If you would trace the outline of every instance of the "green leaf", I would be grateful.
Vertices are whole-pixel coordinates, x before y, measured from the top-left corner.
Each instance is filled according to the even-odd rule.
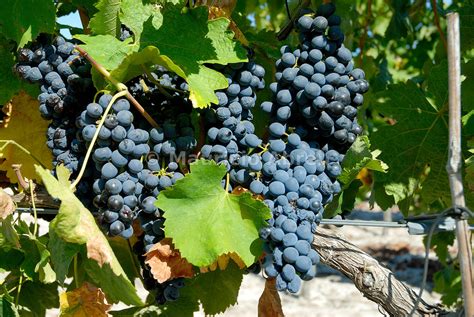
[[[341,175],[337,178],[344,185],[343,188],[347,188],[352,181],[356,178],[360,171],[364,168],[384,173],[388,170],[388,166],[382,161],[377,159],[377,158],[381,151],[370,151],[371,144],[367,136],[359,136],[349,149],[344,158],[342,165],[343,169]]]
[[[11,271],[16,270],[19,268],[25,257],[23,252],[19,250],[15,249],[6,250],[2,248],[0,248],[0,269],[7,271]]]
[[[51,255],[51,262],[56,273],[57,281],[61,284],[63,284],[69,270],[69,267],[75,255],[81,250],[81,246],[77,244],[68,243],[63,240],[58,236],[53,227],[50,227],[49,234],[50,237],[48,245]]]
[[[3,34],[7,39],[15,41],[18,45],[18,47],[22,47],[26,44],[34,39],[41,33],[53,33],[55,25],[55,7],[53,1],[49,0],[23,0],[19,1],[15,0],[2,0],[0,3],[0,34]]]
[[[158,6],[152,3],[148,3],[144,1],[128,0],[122,0],[121,9],[119,15],[120,21],[128,27],[133,33],[135,38],[135,42],[139,42],[141,34],[143,30],[143,24],[152,14],[155,21],[155,23],[162,24],[162,16]]]
[[[243,278],[243,273],[233,261],[230,261],[228,267],[224,270],[217,270],[199,275],[183,288],[182,294],[188,292],[193,293],[196,298],[198,298],[206,315],[215,315],[224,312],[229,307],[236,304],[239,291]]]
[[[108,313],[113,316],[124,317],[149,317],[162,316],[164,315],[160,315],[161,311],[158,307],[159,306],[155,306],[151,305],[152,306],[142,307],[132,307],[128,308],[118,311],[109,311]]]
[[[217,72],[209,70],[204,64],[209,63],[224,64],[241,62],[247,60],[245,50],[236,42],[232,38],[232,32],[227,31],[229,20],[222,18],[208,21],[208,11],[206,7],[200,7],[183,13],[178,6],[168,7],[162,12],[163,16],[162,24],[158,25],[149,19],[145,22],[141,39],[140,47],[154,46],[158,48],[161,54],[165,55],[183,70],[190,88],[190,97],[196,107],[205,107],[211,103],[216,103],[217,99],[214,94],[214,90],[227,87],[227,83],[223,82],[224,76]]]
[[[92,36],[83,34],[79,34],[74,37],[85,43],[79,46],[87,51],[98,63],[108,70],[111,70],[117,68],[126,56],[131,53],[137,48],[133,45],[131,45],[132,39],[128,37],[125,41],[121,41],[113,36],[109,35],[100,35]]]
[[[454,268],[453,264],[450,265],[435,273],[433,278],[435,283],[434,284],[434,291],[442,295],[441,298],[443,304],[449,307],[461,304],[462,300],[462,284],[461,275],[459,269]]]
[[[116,274],[116,269],[110,265],[103,265],[101,268],[98,263],[94,260],[89,259],[83,251],[83,267],[87,274],[104,292],[109,300],[114,303],[121,301],[126,304],[141,306],[142,303],[136,292],[135,288],[124,273],[118,276]],[[116,260],[117,265],[121,264]]]
[[[14,66],[15,62],[14,56],[11,50],[10,44],[8,43],[0,36],[0,77],[2,80],[0,84],[0,104],[5,104],[19,91],[22,84],[19,78],[13,74],[12,70]]]
[[[206,273],[202,273],[190,280],[186,280],[186,286],[180,290],[180,298],[174,302],[167,302],[163,309],[161,316],[172,317],[180,317],[193,316],[193,313],[199,310],[201,304],[206,315],[215,315],[223,312],[229,307],[236,304],[239,291],[243,277],[243,273],[234,262],[231,261],[225,270],[218,269],[214,271]]]
[[[59,302],[58,289],[59,285],[57,283],[45,284],[35,281],[27,281],[23,283],[19,299],[19,305],[26,307],[32,311],[34,316],[45,316],[46,309],[56,308],[59,307]]]
[[[20,247],[19,238],[18,234],[13,226],[12,221],[13,223],[13,216],[10,214],[7,218],[2,221],[0,221],[0,243],[1,241],[0,247],[6,249],[14,248],[18,248]]]
[[[98,11],[90,20],[89,26],[91,30],[94,34],[109,35],[116,37],[120,36],[120,27],[119,14],[120,10],[121,0],[99,0],[96,5],[95,5]]]
[[[0,316],[3,317],[19,317],[18,311],[17,310],[14,304],[8,300],[5,296],[0,296]]]
[[[110,238],[108,240],[110,245],[113,250],[115,255],[116,255],[119,262],[130,280],[133,281],[137,278],[139,278],[140,270],[138,259],[136,259],[136,255],[132,252],[129,240],[124,239],[120,237]]]
[[[432,105],[427,99],[423,91],[410,81],[405,84],[392,85],[384,92],[379,95],[380,101],[378,108],[383,114],[396,120],[396,124],[383,126],[373,133],[371,139],[374,145],[383,152],[379,157],[391,167],[386,174],[379,174],[377,178],[387,183],[398,183],[406,187],[411,179],[420,180],[421,175],[429,168],[430,172],[421,189],[421,197],[429,204],[439,199],[448,205],[450,199],[449,186],[445,165],[447,154],[447,143],[448,139],[447,128],[447,109],[446,104]],[[436,83],[436,78],[431,81]],[[410,195],[411,191],[406,192]]]
[[[61,204],[57,215],[50,225],[60,239],[70,243],[86,245],[87,253],[85,263],[90,269],[88,273],[96,277],[95,280],[113,301],[122,301],[127,304],[134,305],[142,305],[141,301],[137,294],[133,285],[128,279],[111,248],[107,240],[98,227],[92,215],[82,204],[70,189],[69,179],[69,171],[62,165],[56,168],[58,179],[54,178],[49,171],[39,166],[36,166],[37,174],[41,176],[44,184],[50,195],[61,200]]]
[[[29,278],[36,280],[36,279],[43,283],[48,284],[56,281],[56,275],[49,262],[50,260],[50,253],[47,249],[44,243],[31,234],[23,234],[20,236],[21,250],[24,254],[24,260],[21,264],[20,267]]]
[[[159,50],[155,47],[149,46],[138,52],[133,52],[124,59],[118,67],[111,71],[111,76],[121,82],[126,82],[131,79],[144,73],[144,68],[148,70],[152,69],[156,65],[160,65],[165,67],[169,70],[174,72],[183,78],[185,75],[181,68],[175,64],[166,56],[160,54]]]
[[[465,164],[465,169],[466,173],[465,180],[467,184],[467,191],[469,191],[474,194],[474,139],[469,141],[468,144],[470,156],[466,159]]]
[[[358,193],[360,188],[363,184],[359,179],[355,179],[347,186],[345,188],[339,195],[335,197],[332,202],[325,206],[324,211],[324,218],[331,218],[338,214],[339,214],[345,211],[352,211],[354,207],[356,199]]]
[[[229,194],[221,187],[221,181],[227,172],[225,166],[219,165],[212,161],[198,160],[190,165],[191,172],[173,186],[159,194],[156,205],[166,212],[165,234],[172,239],[176,247],[189,262],[197,266],[207,266],[216,261],[219,256],[228,253],[235,252],[247,266],[251,265],[262,252],[262,242],[259,238],[258,230],[266,224],[265,220],[271,216],[270,210],[263,202],[253,199],[249,193],[244,193],[240,195]]]
[[[452,259],[449,252],[448,248],[454,244],[455,236],[453,232],[440,232],[433,235],[432,238],[431,245],[435,252],[438,259],[443,265],[447,265]]]

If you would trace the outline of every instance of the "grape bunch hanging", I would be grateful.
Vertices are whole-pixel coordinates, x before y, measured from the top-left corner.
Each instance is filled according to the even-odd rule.
[[[134,248],[140,259],[146,288],[154,291],[158,304],[179,299],[179,291],[184,285],[184,278],[176,279],[159,284],[144,263],[144,255],[155,244],[163,239],[166,214],[154,205],[158,194],[184,177],[187,171],[186,160],[192,155],[222,163],[227,169],[230,181],[222,180],[222,187],[231,192],[238,187],[246,188],[271,209],[273,216],[259,234],[265,242],[265,257],[253,267],[257,273],[262,266],[266,277],[276,278],[277,290],[298,293],[302,281],[314,278],[319,257],[311,245],[325,206],[342,190],[337,180],[345,154],[362,130],[357,121],[357,108],[363,104],[363,94],[369,89],[364,72],[354,66],[351,51],[343,46],[344,36],[340,28],[341,20],[335,13],[335,6],[331,3],[321,5],[316,12],[307,9],[296,23],[300,42],[297,48],[281,47],[281,58],[276,61],[276,81],[269,84],[273,99],[257,103],[257,91],[265,88],[265,69],[253,61],[213,67],[227,77],[228,88],[216,92],[218,103],[204,110],[193,109],[187,83],[180,77],[160,65],[127,83],[128,90],[157,122],[160,127],[153,127],[131,105],[129,100],[94,90],[90,74],[91,66],[74,49],[75,44],[58,37],[53,39],[42,37],[28,49],[21,50],[16,71],[24,79],[40,85],[39,112],[50,123],[47,133],[47,144],[54,156],[53,165],[64,164],[78,180],[76,194],[90,210],[97,212],[99,221],[107,234],[127,239],[135,235],[140,237]],[[264,135],[257,135],[253,120],[256,106],[269,116],[268,130]],[[123,27],[121,39],[132,36],[131,31]]]

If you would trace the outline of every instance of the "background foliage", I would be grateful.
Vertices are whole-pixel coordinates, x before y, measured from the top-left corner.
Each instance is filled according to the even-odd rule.
[[[451,205],[446,169],[448,131],[447,110],[446,14],[457,10],[461,15],[463,148],[466,165],[464,177],[468,207],[474,209],[474,60],[474,39],[473,35],[474,5],[472,1],[375,0],[361,1],[335,0],[346,36],[345,45],[354,52],[356,65],[364,69],[371,88],[365,96],[365,105],[359,116],[367,134],[356,142],[346,160],[341,180],[345,191],[326,209],[326,217],[350,211],[357,201],[368,199],[386,210],[396,204],[405,216],[438,212]],[[30,120],[38,131],[44,123],[38,118],[29,118],[26,101],[12,101],[13,109],[6,106],[21,89],[34,96],[37,88],[21,82],[12,72],[17,49],[35,39],[41,32],[52,33],[65,26],[57,24],[56,18],[80,10],[82,17],[91,17],[87,31],[69,27],[72,34],[85,33],[75,37],[84,43],[83,47],[120,81],[126,81],[144,72],[142,66],[164,65],[188,81],[195,107],[204,107],[215,101],[214,91],[227,85],[226,78],[205,64],[225,64],[246,60],[246,50],[232,39],[234,34],[229,30],[229,20],[222,18],[208,21],[207,7],[183,12],[181,1],[84,0],[42,1],[7,0],[0,3],[0,103],[6,118],[0,131],[0,139],[15,139],[26,147],[35,144],[34,150],[46,166],[44,142],[31,138],[32,130],[12,131],[23,120]],[[63,284],[72,261],[80,261],[79,279],[100,285],[110,299],[139,305],[129,281],[137,276],[132,264],[119,260],[123,267],[117,267],[115,257],[104,267],[88,255],[87,239],[77,234],[75,241],[63,231],[71,230],[76,224],[61,221],[61,216],[53,223],[49,234],[39,237],[34,228],[19,220],[12,226],[10,214],[1,225],[0,269],[12,274],[2,283],[1,308],[8,316],[18,313],[13,303],[20,305],[20,315],[28,315],[33,311],[40,314],[46,309],[59,306],[58,284],[73,290],[74,285]],[[288,22],[289,18],[283,1],[270,0],[237,1],[231,16],[233,30],[242,44],[250,43],[257,62],[265,66],[267,84],[273,81],[275,59],[279,59],[279,48],[283,43],[296,46],[299,40],[294,32],[281,42],[277,40],[277,35]],[[444,269],[435,275],[436,288],[447,305],[459,304],[460,281],[457,260],[449,255],[446,247],[454,241],[452,234],[444,234],[434,239],[435,249]],[[192,282],[198,286],[182,296],[192,298],[192,311],[200,301],[208,313],[219,312],[226,307],[217,307],[213,297],[201,298],[199,288],[219,280],[215,273]],[[13,162],[25,163],[28,176],[34,177],[33,162],[4,144],[1,153],[0,169],[8,172],[7,177],[12,181],[13,175],[8,167]],[[135,38],[121,42],[116,38],[120,31],[120,24],[125,24],[135,33]],[[65,175],[58,179],[50,179],[40,172],[46,186],[52,188],[68,181]],[[241,278],[235,267],[230,267],[230,281],[238,288]],[[110,243],[120,258],[131,251],[125,246]],[[265,115],[256,113],[256,127],[262,132],[266,124]],[[103,276],[104,269],[121,278],[118,285]],[[103,88],[108,84],[96,72],[93,76],[96,87]],[[74,301],[74,293],[61,299],[67,310]],[[287,1],[291,14],[303,1]],[[221,299],[224,306],[235,303],[236,295]],[[24,288],[15,299],[9,294],[18,287]],[[132,291],[126,294],[113,289],[119,285]],[[171,305],[166,311],[170,314],[183,312]],[[260,102],[268,98],[268,90],[259,95]],[[65,259],[58,256],[59,250],[68,255]],[[29,109],[38,117],[35,104]],[[104,241],[102,252],[109,252]],[[79,201],[70,203],[80,209]],[[25,95],[18,95],[16,99],[26,99]],[[97,291],[86,287],[80,291]],[[177,50],[173,43],[179,43],[181,47]],[[312,1],[313,8],[321,1]],[[59,213],[68,214],[67,207]]]

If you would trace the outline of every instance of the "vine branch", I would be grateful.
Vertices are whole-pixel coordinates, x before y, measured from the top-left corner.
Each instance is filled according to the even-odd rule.
[[[88,60],[91,64],[104,78],[110,82],[116,87],[118,91],[126,91],[125,97],[130,101],[139,113],[143,115],[146,120],[154,127],[157,128],[158,124],[140,104],[129,92],[126,86],[122,83],[121,83],[111,76],[111,74],[100,64],[82,48],[76,45],[75,48],[82,56]]]
[[[438,31],[440,35],[440,38],[443,44],[446,51],[447,51],[448,46],[447,44],[447,40],[443,30],[442,30],[438,13],[436,0],[430,0],[434,15],[435,24]]]
[[[311,4],[311,0],[300,0],[299,4],[298,5],[293,11],[291,14],[291,18],[283,28],[278,32],[277,37],[278,40],[281,41],[287,38],[291,32],[294,26],[295,21],[300,17],[299,13],[302,9],[307,7]]]
[[[350,279],[361,293],[370,300],[376,303],[382,308],[391,316],[408,316],[415,305],[417,298],[417,294],[410,288],[402,282],[397,279],[391,271],[384,267],[375,259],[331,230],[318,227],[312,246],[320,255],[322,263],[340,272]],[[438,316],[445,312],[441,306],[430,304],[421,299],[418,306],[412,316]]]

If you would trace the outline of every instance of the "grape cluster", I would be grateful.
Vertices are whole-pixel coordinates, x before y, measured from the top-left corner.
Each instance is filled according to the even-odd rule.
[[[41,92],[38,98],[40,103],[39,110],[42,117],[50,122],[47,132],[47,145],[51,150],[54,157],[53,165],[63,164],[72,172],[76,172],[83,159],[84,149],[76,135],[75,119],[83,105],[91,99],[95,92],[90,75],[90,65],[74,51],[74,44],[59,36],[51,40],[45,36],[40,36],[37,41],[29,48],[20,48],[18,58],[19,62],[16,66],[16,71],[23,79],[39,85]]]
[[[227,89],[216,92],[218,100],[218,104],[214,105],[203,113],[207,135],[207,142],[201,149],[201,156],[205,158],[211,158],[218,162],[222,162],[231,173],[231,179],[235,182],[239,183],[243,182],[243,178],[247,177],[233,168],[238,160],[240,152],[259,147],[262,143],[261,139],[255,135],[255,128],[252,122],[253,118],[252,108],[256,105],[256,90],[261,89],[265,86],[264,79],[265,71],[263,67],[253,62],[232,64],[219,70],[227,77],[229,85]]]
[[[132,222],[138,213],[144,231],[145,251],[162,238],[162,226],[163,222],[159,211],[154,204],[159,192],[171,186],[184,175],[179,170],[178,160],[180,151],[186,154],[192,150],[196,143],[189,113],[179,113],[173,119],[165,120],[159,128],[143,127],[137,127],[141,124],[147,126],[142,118],[135,120],[139,114],[133,112],[127,99],[119,99],[112,105],[111,112],[106,116],[104,124],[99,131],[99,136],[92,157],[95,164],[95,177],[93,189],[95,195],[94,204],[100,211],[102,221],[106,226],[110,235],[119,235],[128,239],[133,233]],[[100,118],[113,96],[105,94],[99,98],[98,103],[90,103],[77,119],[77,123],[83,139],[87,142],[91,142],[97,128],[95,122]],[[135,127],[134,122],[139,123]]]
[[[300,17],[297,22],[301,43],[297,49],[292,50],[287,45],[281,48],[282,57],[276,61],[277,72],[276,76],[277,82],[270,85],[274,100],[261,104],[262,109],[272,115],[274,121],[291,126],[296,126],[300,135],[305,138],[315,140],[322,144],[330,144],[335,148],[345,152],[363,130],[357,122],[357,109],[363,102],[363,94],[369,89],[363,70],[354,67],[351,51],[343,46],[344,35],[340,28],[341,18],[334,14],[336,5],[329,3],[320,6],[316,14],[308,13]]]
[[[261,230],[260,236],[267,241],[266,257],[263,266],[267,276],[276,278],[277,290],[295,293],[299,291],[302,280],[312,279],[316,273],[315,265],[319,262],[319,255],[311,247],[314,233],[323,213],[323,206],[331,201],[342,189],[337,179],[341,172],[341,163],[347,150],[362,130],[357,121],[357,108],[363,103],[363,95],[368,89],[368,84],[361,69],[354,68],[351,52],[343,46],[344,35],[340,28],[341,18],[335,14],[335,5],[331,3],[321,5],[315,13],[308,11],[296,21],[301,43],[297,49],[291,50],[287,45],[281,48],[281,58],[276,61],[276,82],[269,85],[274,99],[262,103],[261,108],[272,116],[268,130],[270,136],[264,152],[260,153],[261,163],[256,156],[247,157],[254,160],[248,171],[252,180],[248,186],[253,193],[264,196],[266,204],[272,209],[273,215],[268,227]]]

